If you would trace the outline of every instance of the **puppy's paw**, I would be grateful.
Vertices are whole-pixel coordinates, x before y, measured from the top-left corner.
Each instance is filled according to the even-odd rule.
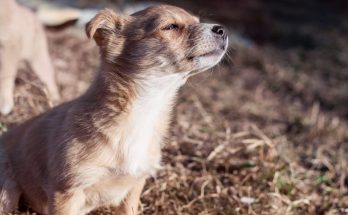
[[[13,99],[0,99],[0,113],[3,115],[8,115],[12,110],[14,106],[14,104]]]

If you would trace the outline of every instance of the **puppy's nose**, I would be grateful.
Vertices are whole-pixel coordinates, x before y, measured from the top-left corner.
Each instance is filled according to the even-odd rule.
[[[218,25],[214,25],[212,29],[211,29],[214,34],[221,37],[225,38],[226,36],[226,32],[223,27],[223,26]]]

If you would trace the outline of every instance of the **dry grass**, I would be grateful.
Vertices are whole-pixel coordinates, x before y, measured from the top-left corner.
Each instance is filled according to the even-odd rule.
[[[228,59],[217,68],[194,78],[182,89],[175,111],[173,123],[164,151],[163,168],[155,178],[149,179],[142,196],[142,214],[193,214],[197,215],[248,214],[269,214],[290,215],[294,214],[331,215],[348,214],[348,156],[347,79],[348,60],[341,64],[335,63],[336,54],[325,49],[317,49],[309,52],[299,49],[285,51],[271,45],[247,48],[237,47],[238,53],[232,53],[234,67]],[[98,64],[97,52],[92,43],[66,32],[50,34],[50,45],[55,67],[58,73],[58,79],[64,100],[74,98],[83,92],[91,80]],[[10,116],[0,118],[2,130],[50,108],[41,84],[30,72],[23,70],[18,80],[16,91],[16,109]],[[342,49],[344,53],[348,53],[348,40],[335,33],[336,42]],[[102,209],[93,214],[113,214],[112,209]],[[28,211],[20,214],[30,214]]]

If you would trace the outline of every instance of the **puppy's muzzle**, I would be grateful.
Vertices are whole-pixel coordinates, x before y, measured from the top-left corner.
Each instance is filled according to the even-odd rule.
[[[213,35],[217,40],[217,42],[220,46],[220,49],[225,50],[226,48],[227,40],[226,42],[227,38],[227,33],[223,26],[219,25],[214,25],[211,29],[211,31]]]

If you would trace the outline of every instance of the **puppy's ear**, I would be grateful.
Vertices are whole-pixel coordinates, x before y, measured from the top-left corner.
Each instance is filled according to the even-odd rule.
[[[89,38],[93,38],[98,46],[100,47],[101,51],[105,56],[108,60],[112,60],[121,53],[123,47],[124,39],[122,32],[127,22],[127,18],[122,15],[117,14],[109,9],[104,9],[97,14],[86,26],[86,33]]]

